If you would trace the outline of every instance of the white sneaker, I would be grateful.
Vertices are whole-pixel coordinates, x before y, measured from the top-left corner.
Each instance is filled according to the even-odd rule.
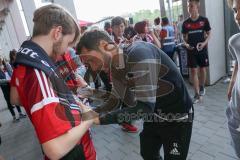
[[[204,96],[205,94],[205,88],[202,86],[200,86],[199,94],[200,96]]]
[[[192,103],[195,104],[199,102],[200,100],[200,95],[196,94],[195,95],[192,100]]]

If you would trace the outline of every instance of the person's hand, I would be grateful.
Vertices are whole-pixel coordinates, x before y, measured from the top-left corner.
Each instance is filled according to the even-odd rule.
[[[82,110],[82,121],[92,121],[94,125],[95,124],[98,125],[100,124],[99,115],[97,112],[93,111],[90,107],[85,105],[82,105],[80,106]]]
[[[87,106],[82,103],[78,102],[79,107],[81,108],[81,112],[84,113],[89,112],[87,111],[93,110],[88,106]]]
[[[93,120],[95,125],[100,125],[100,121],[99,117],[97,117]]]
[[[194,50],[194,47],[190,46],[190,44],[186,43],[185,42],[185,47],[189,50]]]
[[[199,43],[198,43],[196,47],[198,51],[204,50],[202,49],[205,47],[205,43],[203,42]]]
[[[99,114],[91,109],[90,107],[85,105],[81,103],[79,103],[79,105],[81,109],[81,115],[82,121],[92,121],[94,123],[95,118],[99,117]]]
[[[85,98],[87,98],[93,95],[93,93],[94,89],[89,86],[85,86],[87,87],[79,87],[77,90],[78,97]]]

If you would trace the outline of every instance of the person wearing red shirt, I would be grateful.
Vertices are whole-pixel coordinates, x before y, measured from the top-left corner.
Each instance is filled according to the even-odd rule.
[[[89,108],[81,103],[81,101],[75,97],[65,84],[61,76],[59,68],[55,68],[55,62],[58,58],[60,56],[64,54],[68,47],[74,46],[78,39],[80,34],[80,31],[76,22],[69,12],[62,8],[61,6],[50,4],[51,5],[43,6],[35,11],[33,20],[34,22],[33,35],[31,40],[24,42],[18,52],[15,64],[13,75],[11,82],[11,102],[17,104],[21,104],[25,109],[33,125],[42,148],[45,155],[45,159],[83,160],[96,160],[96,153],[88,131],[94,122],[97,115]]]

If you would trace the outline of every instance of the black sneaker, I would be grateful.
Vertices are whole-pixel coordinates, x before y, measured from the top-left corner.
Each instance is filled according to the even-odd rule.
[[[205,94],[205,90],[204,86],[200,86],[199,94],[200,96],[204,96]]]
[[[200,95],[196,94],[195,95],[193,98],[192,103],[195,104],[199,102],[200,100]]]

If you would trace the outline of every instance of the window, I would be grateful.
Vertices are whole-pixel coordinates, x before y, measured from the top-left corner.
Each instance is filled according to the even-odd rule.
[[[26,20],[22,6],[21,2],[19,1],[21,0],[16,0],[20,13],[21,18],[23,23],[26,35],[28,38],[30,35],[30,34],[27,24]]]

